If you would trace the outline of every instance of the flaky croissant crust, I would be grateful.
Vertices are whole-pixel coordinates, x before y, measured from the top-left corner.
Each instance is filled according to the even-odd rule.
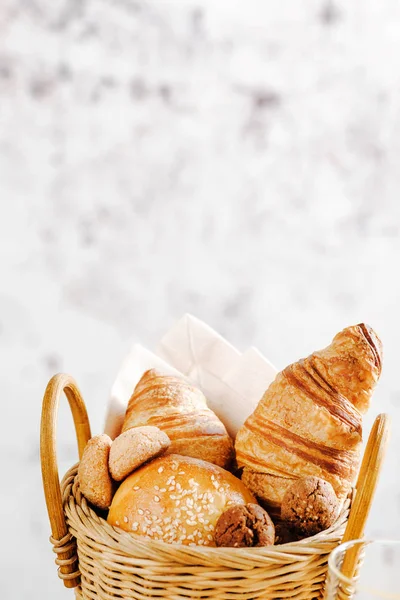
[[[235,445],[238,464],[244,468],[243,477],[254,493],[273,506],[279,505],[286,489],[294,479],[308,475],[318,475],[331,483],[339,497],[345,496],[355,478],[359,463],[362,438],[362,415],[368,408],[373,389],[381,373],[382,353],[381,343],[375,332],[364,323],[344,329],[337,335],[328,347],[289,366],[280,373],[265,393],[256,409],[238,432]]]
[[[215,414],[208,408],[204,394],[198,389],[182,378],[161,373],[155,369],[151,369],[144,374],[136,387],[132,396],[129,401],[122,430],[144,425],[151,425],[156,426],[166,432],[172,442],[168,452],[203,459],[223,467],[228,467],[233,458],[233,443],[227,432],[225,427]]]

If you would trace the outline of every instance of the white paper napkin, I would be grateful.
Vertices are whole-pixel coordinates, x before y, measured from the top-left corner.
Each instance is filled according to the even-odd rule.
[[[251,348],[242,354],[207,324],[189,314],[185,314],[167,333],[158,344],[157,354],[187,376],[200,387],[206,396],[208,405],[224,423],[229,433],[233,438],[245,420],[253,411],[264,393],[277,374],[275,367],[255,348]]]
[[[193,316],[186,314],[164,335],[157,348],[157,354],[166,361],[192,380],[194,384],[201,388],[207,399],[207,404],[224,423],[229,431],[229,423],[225,423],[227,410],[229,406],[232,391],[224,380],[224,374],[234,367],[240,358],[240,352],[209,326]]]
[[[275,378],[277,373],[276,369],[257,349],[252,347],[245,351],[241,356],[237,363],[223,376],[223,380],[230,392],[229,404],[226,408],[223,420],[227,422],[227,428],[231,436],[235,438],[239,429],[247,418],[255,409],[258,403],[266,390]]]
[[[208,405],[225,425],[231,437],[235,438],[238,430],[247,418],[254,410],[265,391],[276,376],[277,370],[256,348],[249,348],[243,354],[208,325],[192,315],[186,314],[160,339],[155,355],[139,344],[135,344],[123,363],[112,388],[106,415],[105,432],[113,439],[120,433],[128,401],[136,385],[145,371],[151,368],[157,368],[167,373],[183,376],[204,391]]]

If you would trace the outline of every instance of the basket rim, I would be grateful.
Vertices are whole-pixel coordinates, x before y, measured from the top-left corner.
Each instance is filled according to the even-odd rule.
[[[226,568],[227,562],[232,566],[235,562],[235,568],[239,568],[242,563],[250,560],[254,563],[286,563],[308,559],[311,554],[325,554],[340,542],[344,532],[349,513],[351,500],[347,498],[336,521],[330,528],[313,536],[294,542],[257,548],[245,548],[190,546],[179,544],[170,544],[161,540],[153,540],[138,536],[111,525],[91,507],[80,491],[77,470],[79,463],[75,463],[66,473],[61,483],[64,509],[69,527],[78,541],[81,536],[103,546],[106,551],[124,556],[134,556],[136,561],[140,558],[154,561],[171,562],[171,554],[175,555],[173,562],[200,562],[209,561],[211,565]]]

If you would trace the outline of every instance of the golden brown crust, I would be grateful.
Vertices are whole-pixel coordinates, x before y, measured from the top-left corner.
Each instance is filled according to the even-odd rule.
[[[213,534],[218,517],[230,506],[238,504],[255,503],[255,499],[243,483],[229,472],[213,464],[190,457],[172,454],[168,454],[154,460],[133,472],[120,486],[114,497],[107,520],[111,524],[133,533],[156,540],[187,545],[215,546]]]
[[[158,456],[166,451],[170,445],[170,441],[166,433],[153,426],[144,426],[130,429],[120,434],[113,442],[111,446],[109,458],[109,468],[111,475],[115,481],[121,481],[126,477],[134,470],[146,462]]]
[[[362,414],[367,410],[373,389],[380,375],[382,350],[379,338],[368,325],[360,324],[346,329],[336,335],[328,347],[284,369],[269,387],[253,414],[248,418],[236,437],[236,456],[239,467],[244,467],[243,478],[253,492],[266,503],[276,507],[280,505],[285,489],[297,478],[312,475],[328,480],[341,500],[345,497],[357,473],[362,439]]]
[[[172,442],[168,452],[187,455],[214,463],[225,468],[229,466],[233,458],[233,444],[223,424],[214,413],[207,407],[206,400],[202,392],[181,378],[171,375],[165,375],[153,369],[146,372],[138,383],[128,404],[122,431],[138,426],[151,425],[158,427],[166,433]]]
[[[110,437],[104,433],[91,438],[84,449],[83,455],[78,468],[78,473],[80,488],[81,492],[92,504],[102,509],[107,509],[111,504],[115,487],[110,475],[108,466],[110,449],[112,442]]]

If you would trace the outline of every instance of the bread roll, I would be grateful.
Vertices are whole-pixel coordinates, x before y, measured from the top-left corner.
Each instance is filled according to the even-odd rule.
[[[132,473],[120,486],[115,495],[108,516],[108,522],[125,530],[147,538],[176,544],[215,546],[213,535],[216,523],[221,514],[230,506],[237,504],[256,503],[255,499],[242,482],[229,472],[211,463],[190,457],[171,454],[156,459]]]
[[[138,383],[128,404],[122,430],[123,432],[133,427],[148,425],[156,426],[165,432],[171,440],[171,445],[168,452],[194,457],[211,462],[225,468],[230,466],[234,456],[233,443],[226,430],[224,425],[213,412],[208,408],[204,394],[198,389],[182,378],[161,373],[154,369],[146,371]]]
[[[152,459],[164,453],[170,447],[170,441],[166,433],[153,426],[144,426],[129,429],[118,436],[112,443],[109,458],[109,467],[110,473],[115,481],[121,481],[137,468]]]
[[[81,492],[92,504],[102,509],[106,509],[110,506],[115,489],[115,485],[111,478],[109,471],[109,455],[112,442],[109,436],[105,434],[101,434],[91,438],[86,445],[80,462],[78,468],[78,475]]]

